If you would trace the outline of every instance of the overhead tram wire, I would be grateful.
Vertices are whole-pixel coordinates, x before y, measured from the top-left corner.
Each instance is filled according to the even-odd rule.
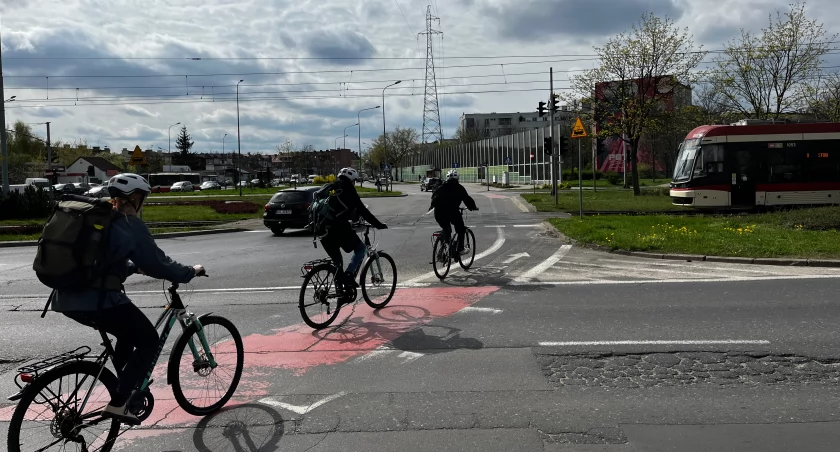
[[[235,61],[288,60],[312,61],[343,60],[370,61],[381,60],[424,60],[426,57],[377,57],[373,56],[343,57],[310,57],[288,56],[266,57],[147,57],[76,57],[54,56],[49,57],[39,56],[32,57],[3,57],[4,61],[9,60],[23,61],[28,60],[135,60],[182,61],[186,60],[199,61]],[[500,59],[523,58],[553,58],[557,57],[570,58],[580,58],[599,57],[598,54],[537,54],[533,55],[471,55],[449,56],[448,59]],[[681,55],[702,53],[707,54],[719,54],[733,52],[747,52],[755,49],[740,48],[727,49],[697,50],[676,53]],[[840,44],[840,40],[831,40],[821,44]],[[802,47],[813,44],[809,43],[798,46]]]

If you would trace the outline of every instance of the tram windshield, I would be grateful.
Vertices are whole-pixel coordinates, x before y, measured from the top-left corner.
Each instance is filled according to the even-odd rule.
[[[681,144],[681,148],[676,161],[674,172],[673,181],[686,181],[690,179],[699,147],[700,139],[690,139],[685,141]]]

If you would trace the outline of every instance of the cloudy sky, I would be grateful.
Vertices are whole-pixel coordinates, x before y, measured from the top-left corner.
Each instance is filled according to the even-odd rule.
[[[165,0],[0,0],[0,19],[5,96],[17,98],[6,105],[6,122],[51,123],[51,138],[69,141],[84,139],[91,145],[110,146],[112,150],[169,146],[167,126],[179,122],[187,126],[198,152],[221,151],[224,134],[226,151],[237,149],[236,85],[238,80],[242,152],[273,152],[277,144],[292,141],[297,147],[307,144],[326,150],[356,121],[358,110],[381,105],[382,88],[399,79],[402,83],[386,91],[386,121],[389,129],[395,126],[422,128],[426,41],[423,35],[427,4],[441,20],[433,25],[444,33],[434,37],[438,91],[444,136],[452,137],[462,113],[532,111],[547,95],[549,66],[554,66],[557,88],[568,87],[568,72],[593,67],[592,46],[626,29],[646,11],[669,17],[692,32],[698,45],[717,50],[741,28],[760,29],[775,9],[787,9],[788,0],[430,0]],[[835,0],[809,0],[808,15],[822,19],[830,33],[840,32],[840,4]],[[383,130],[381,108],[361,113],[362,142],[368,142]],[[347,148],[357,149],[357,128],[348,129]],[[34,125],[33,129],[43,135],[44,126]],[[172,127],[173,142],[179,126]]]

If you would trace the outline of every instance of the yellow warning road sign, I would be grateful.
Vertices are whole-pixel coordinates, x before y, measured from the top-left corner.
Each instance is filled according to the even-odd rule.
[[[147,164],[145,156],[139,146],[136,146],[133,151],[131,155],[129,163],[132,165],[145,165]]]
[[[576,138],[583,138],[588,136],[580,118],[578,117],[572,129],[571,138],[575,139]]]

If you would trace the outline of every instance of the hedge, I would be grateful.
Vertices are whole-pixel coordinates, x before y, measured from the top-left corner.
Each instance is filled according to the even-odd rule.
[[[9,195],[5,196],[0,192],[0,220],[37,218],[42,219],[49,215],[51,204],[49,192],[33,186],[28,186],[22,193],[15,191],[10,191]]]

